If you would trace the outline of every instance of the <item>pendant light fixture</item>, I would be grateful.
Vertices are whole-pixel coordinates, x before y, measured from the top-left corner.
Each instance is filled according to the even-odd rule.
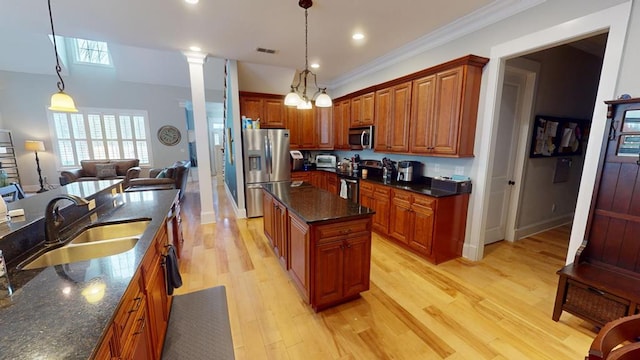
[[[286,106],[295,106],[299,109],[311,109],[312,107],[311,101],[315,97],[315,105],[318,107],[332,107],[332,100],[326,92],[326,88],[320,88],[318,86],[315,74],[309,70],[308,55],[308,10],[313,4],[312,0],[299,0],[299,6],[305,9],[305,69],[297,74],[297,82],[295,85],[291,84],[291,90],[285,98],[284,102]],[[307,95],[307,87],[309,74],[312,76],[316,88],[318,89],[310,99]]]
[[[51,27],[54,47],[54,51],[56,59],[56,72],[59,79],[57,86],[59,91],[51,96],[51,100],[49,110],[55,111],[66,112],[78,112],[76,107],[72,98],[64,92],[65,85],[61,75],[61,68],[58,55],[57,48],[56,38],[53,21],[51,7],[51,0],[48,0],[48,7]]]

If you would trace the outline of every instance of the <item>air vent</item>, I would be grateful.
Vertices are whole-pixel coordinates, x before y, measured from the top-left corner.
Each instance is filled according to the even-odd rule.
[[[261,52],[269,54],[275,54],[276,52],[277,51],[273,49],[261,48],[263,47],[258,47],[256,50],[259,52]]]

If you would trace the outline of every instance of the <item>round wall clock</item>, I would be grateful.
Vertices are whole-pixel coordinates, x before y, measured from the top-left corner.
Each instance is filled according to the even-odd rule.
[[[157,133],[158,138],[161,143],[168,146],[172,146],[176,145],[180,142],[181,138],[181,134],[178,128],[170,125],[165,125],[160,128]]]

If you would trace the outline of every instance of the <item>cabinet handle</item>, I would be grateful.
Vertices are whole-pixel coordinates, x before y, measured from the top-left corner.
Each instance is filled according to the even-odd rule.
[[[134,298],[135,305],[134,303],[134,306],[135,307],[128,311],[129,313],[136,312],[139,308],[141,303],[142,297],[138,297]]]
[[[138,321],[142,322],[142,323],[141,327],[132,335],[137,335],[142,334],[146,324],[145,320],[145,316],[143,315]]]
[[[604,296],[605,294],[606,293],[598,289],[590,287],[588,287],[588,289],[589,291],[597,294],[601,296]]]

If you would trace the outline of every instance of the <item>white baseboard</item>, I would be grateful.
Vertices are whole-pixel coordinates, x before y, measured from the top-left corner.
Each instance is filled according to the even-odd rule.
[[[565,215],[553,219],[549,219],[520,228],[515,230],[515,239],[516,241],[524,238],[556,227],[570,223],[573,221],[574,215],[573,213]]]
[[[228,187],[227,183],[225,182],[224,181],[224,185],[226,196],[227,194],[228,199],[232,205],[235,215],[236,213],[236,218],[241,219],[247,218],[247,214],[246,209],[240,209],[238,208],[236,203],[231,192]]]

